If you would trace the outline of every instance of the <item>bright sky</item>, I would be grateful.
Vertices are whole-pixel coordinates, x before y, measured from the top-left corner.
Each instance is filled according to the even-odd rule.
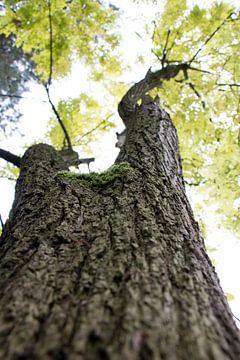
[[[124,55],[129,64],[131,58],[133,64],[136,59],[137,54],[143,54],[146,60],[145,66],[135,64],[131,72],[126,71],[122,81],[129,82],[134,82],[140,80],[151,65],[151,43],[147,37],[140,39],[137,33],[141,33],[142,24],[148,21],[150,24],[154,19],[156,12],[160,11],[163,0],[159,1],[157,5],[152,6],[148,5],[132,5],[131,0],[113,0],[110,2],[122,9],[123,14],[120,26],[123,38],[122,50]],[[238,280],[238,274],[240,274],[240,240],[235,239],[229,232],[218,229],[214,222],[214,216],[207,211],[205,220],[208,226],[207,240],[207,244],[212,247],[217,247],[217,251],[209,255],[214,258],[214,260],[219,277],[224,291],[232,294],[235,299],[229,303],[234,314],[240,319],[240,283]],[[46,132],[46,127],[50,114],[50,110],[44,90],[40,86],[32,85],[29,93],[25,95],[29,98],[21,101],[21,109],[24,114],[20,126],[20,131],[23,135],[16,133],[10,138],[7,139],[1,138],[1,147],[21,155],[29,144],[39,140],[44,141],[44,135]],[[51,91],[55,104],[59,98],[65,98],[79,95],[79,92],[87,89],[89,93],[97,96],[96,88],[83,79],[85,71],[80,64],[75,64],[68,79],[54,84]],[[117,125],[117,129],[114,129],[104,136],[101,141],[93,146],[93,156],[96,156],[96,161],[94,166],[92,166],[92,170],[101,170],[110,166],[114,161],[117,155],[118,151],[114,146],[116,141],[115,131],[124,128],[116,112],[113,118]],[[1,196],[0,203],[0,213],[3,219],[6,219],[12,203],[14,194],[14,183],[5,179],[0,179]],[[195,3],[204,3],[208,5],[212,2],[208,0],[194,0]],[[231,2],[239,5],[239,0],[235,0]],[[5,161],[0,160],[0,166]]]

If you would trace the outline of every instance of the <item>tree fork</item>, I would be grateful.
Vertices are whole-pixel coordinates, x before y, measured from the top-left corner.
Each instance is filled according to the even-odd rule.
[[[114,177],[105,175],[99,185],[85,178],[73,179],[60,171],[66,169],[61,157],[52,147],[42,144],[32,146],[25,154],[21,161],[21,170],[16,189],[15,201],[0,242],[0,359],[77,359],[92,360],[99,359],[128,360],[132,359],[197,360],[238,360],[240,356],[239,334],[215,272],[205,251],[204,245],[185,193],[176,131],[168,114],[153,101],[137,108],[134,122],[128,132],[126,141],[115,163],[129,162],[129,167]]]

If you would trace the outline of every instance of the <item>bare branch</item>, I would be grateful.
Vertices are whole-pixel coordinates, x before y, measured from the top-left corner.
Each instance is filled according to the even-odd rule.
[[[57,119],[64,133],[65,138],[67,143],[68,149],[71,149],[72,151],[72,146],[70,138],[66,128],[57,110],[50,97],[49,90],[48,86],[46,85],[45,84],[45,89],[47,93],[48,99],[48,100]]]
[[[10,152],[3,149],[0,149],[0,158],[1,158],[7,161],[8,162],[12,163],[13,165],[18,167],[20,168],[21,161],[21,157],[17,156],[18,155],[13,154]]]

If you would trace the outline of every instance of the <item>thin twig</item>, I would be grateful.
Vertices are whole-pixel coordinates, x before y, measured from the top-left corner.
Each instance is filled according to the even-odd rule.
[[[197,68],[193,67],[189,65],[188,69],[200,72],[212,75],[213,75],[215,74],[209,71],[205,70],[204,70]]]
[[[232,83],[234,84],[221,83],[217,83],[218,86],[223,86],[236,87],[240,87],[240,84]]]
[[[191,64],[202,50],[215,35],[222,27],[231,17],[233,14],[233,12],[231,12],[222,22],[213,32],[205,41],[203,45],[200,47],[199,48],[192,58],[189,63]]]
[[[114,114],[110,114],[107,118],[107,119],[102,121],[93,128],[87,132],[85,133],[78,139],[77,144],[79,144],[79,143],[82,139],[90,134],[99,128],[102,124],[106,123],[106,121]]]
[[[167,33],[166,41],[163,49],[162,61],[162,65],[163,67],[166,59],[167,51],[167,47],[169,39],[170,33],[170,31],[171,33],[170,28]]]
[[[153,22],[154,26],[153,33],[151,38],[153,45],[154,43],[154,41],[156,29],[157,25],[155,19]]]
[[[151,50],[152,54],[153,54],[157,57],[158,61],[162,63],[162,58],[160,58],[160,57],[152,48]]]
[[[189,82],[188,84],[189,86],[193,91],[196,95],[201,101],[203,109],[207,108],[206,107],[206,105],[203,99],[202,98],[202,97],[195,87],[193,83]]]
[[[233,314],[232,314],[235,319],[240,322],[240,319],[236,316]]]

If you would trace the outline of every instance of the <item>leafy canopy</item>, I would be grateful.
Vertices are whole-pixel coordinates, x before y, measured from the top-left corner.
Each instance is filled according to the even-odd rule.
[[[117,16],[116,12],[110,7],[106,7],[97,1],[81,0],[49,0],[45,1],[39,0],[32,1],[28,0],[23,1],[9,0],[4,2],[4,11],[0,19],[0,27],[4,36],[12,36],[16,37],[15,45],[29,57],[34,65],[34,73],[39,82],[49,89],[52,81],[66,77],[70,72],[73,63],[80,60],[87,67],[91,67],[91,79],[98,81],[105,76],[116,76],[120,71],[120,62],[116,52],[119,41],[119,37],[114,28]],[[80,138],[85,132],[89,132],[88,141],[92,139],[90,130],[105,120],[99,115],[103,115],[99,109],[99,104],[83,92],[78,98],[74,99],[61,100],[58,105],[54,104],[64,125],[72,138],[72,143],[76,144],[77,134]],[[53,144],[60,149],[63,145],[63,135],[60,128],[56,129],[58,123],[50,118],[50,137]],[[99,130],[103,130],[113,125],[110,121],[106,121],[105,126],[98,126]],[[100,112],[93,120],[93,110]],[[12,88],[9,95],[15,93]]]
[[[46,0],[48,1],[37,0],[33,1],[29,0],[22,1],[14,0],[9,0],[4,3],[5,7],[5,14],[1,18],[1,27],[3,32],[7,35],[16,34],[16,42],[17,46],[22,46],[23,52],[33,54],[32,58],[36,65],[36,70],[41,79],[46,82],[49,76],[49,59],[51,51],[53,64],[52,71],[52,76],[54,79],[65,76],[69,73],[72,63],[77,57],[84,60],[86,64],[95,65],[100,70],[113,72],[117,63],[113,51],[118,44],[118,36],[113,29],[113,25],[116,19],[116,13],[110,8],[105,8],[99,1],[79,0],[74,0],[70,1],[62,0]],[[50,42],[50,32],[52,32],[52,39]]]
[[[169,109],[178,131],[185,178],[188,184],[203,189],[206,200],[218,203],[219,209],[224,209],[224,219],[229,227],[239,231],[239,175],[240,171],[239,158],[239,133],[240,65],[239,61],[240,49],[240,30],[239,11],[226,2],[211,2],[207,8],[203,8],[198,5],[191,6],[184,0],[169,0],[164,3],[163,12],[155,18],[153,33],[151,26],[143,25],[143,31],[147,30],[148,34],[152,39],[152,51],[156,68],[163,68],[169,65],[187,63],[192,67],[185,71],[180,71],[168,81],[164,81],[162,88],[152,91],[159,93],[163,106]],[[1,32],[6,36],[15,35],[17,46],[30,55],[35,64],[35,71],[40,83],[51,85],[51,80],[62,78],[69,74],[72,63],[78,59],[91,69],[91,79],[98,81],[104,80],[111,93],[119,102],[122,86],[110,86],[105,79],[120,74],[119,56],[116,52],[120,37],[117,31],[116,22],[119,13],[115,6],[105,7],[101,1],[77,0],[25,1],[9,0],[4,2],[5,9],[4,15],[0,17]],[[98,102],[89,95],[81,93],[76,99],[62,99],[56,107],[75,146],[82,140],[87,142],[90,138],[84,137],[84,133],[91,133],[90,129],[99,125],[99,129],[106,127],[102,119],[110,117],[110,112],[102,111]],[[57,120],[51,117],[49,135],[54,146],[60,150],[65,140]]]
[[[225,2],[215,2],[205,9],[197,5],[189,7],[186,1],[171,0],[165,2],[164,11],[156,21],[153,36],[153,50],[156,66],[171,64],[188,63],[193,67],[186,72],[180,72],[175,78],[165,82],[159,92],[164,106],[169,108],[178,131],[185,180],[189,185],[197,186],[203,190],[205,198],[209,203],[216,202],[220,213],[227,226],[235,229],[239,234],[240,226],[239,202],[240,146],[239,126],[240,120],[240,65],[239,61],[240,53],[240,11],[232,6]]]

